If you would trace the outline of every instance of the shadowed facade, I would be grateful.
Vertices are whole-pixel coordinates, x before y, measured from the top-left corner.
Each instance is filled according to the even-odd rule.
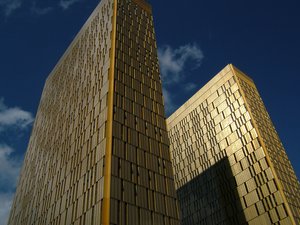
[[[183,105],[167,119],[168,130],[171,146],[171,156],[175,177],[175,183],[182,213],[182,224],[248,224],[252,225],[285,224],[300,225],[300,186],[294,171],[268,114],[253,81],[247,76],[232,65],[228,65]],[[228,198],[223,196],[231,187],[232,191],[225,194]],[[220,166],[225,162],[228,162],[227,166]],[[220,167],[224,167],[224,171],[220,170]],[[228,210],[233,211],[233,215]],[[207,193],[210,198],[206,197]]]
[[[241,224],[245,224],[246,220],[236,187],[236,182],[232,173],[228,159],[229,158],[224,158],[196,177],[181,187],[177,191],[178,199],[180,199],[180,209],[182,216],[182,225],[199,224],[222,224],[226,225]],[[206,216],[211,215],[213,216]]]

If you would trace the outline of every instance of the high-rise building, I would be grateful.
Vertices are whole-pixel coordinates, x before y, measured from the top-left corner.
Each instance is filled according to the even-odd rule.
[[[257,225],[267,225],[271,224],[284,225],[300,225],[300,186],[294,171],[253,81],[247,76],[232,65],[228,65],[183,105],[167,119],[168,132],[171,145],[171,157],[173,165],[176,188],[182,216],[182,225],[215,225],[219,224],[238,225],[244,224]]]
[[[102,0],[48,77],[44,88],[16,192],[8,225],[84,225],[179,225],[175,190],[164,111],[161,82],[160,78],[151,6],[143,0]]]

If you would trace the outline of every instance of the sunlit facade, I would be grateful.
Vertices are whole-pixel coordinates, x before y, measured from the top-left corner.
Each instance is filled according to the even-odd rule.
[[[257,225],[267,225],[271,224],[286,225],[300,225],[300,186],[294,171],[253,81],[246,75],[233,66],[228,65],[183,105],[167,119],[168,132],[171,145],[171,156],[174,172],[175,183],[182,216],[182,225],[215,225],[219,224],[238,225],[244,224]]]
[[[180,225],[170,156],[157,54],[151,6],[143,0],[102,0],[51,73],[46,82],[34,124],[9,220],[9,225],[122,225]]]

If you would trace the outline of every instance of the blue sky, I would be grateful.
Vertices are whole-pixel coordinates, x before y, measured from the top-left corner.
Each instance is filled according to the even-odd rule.
[[[152,0],[156,34],[161,62],[161,69],[163,73],[165,98],[167,102],[167,112],[170,113],[183,103],[228,63],[232,63],[253,78],[257,86],[299,178],[300,175],[300,153],[298,141],[300,137],[299,99],[300,95],[300,75],[299,71],[300,57],[300,1],[287,0],[283,1],[258,0],[248,1],[228,0],[224,1],[168,0]],[[48,75],[99,1],[95,0],[0,0],[0,160],[0,225],[6,218],[14,191],[17,177],[27,145],[31,129],[45,80]]]

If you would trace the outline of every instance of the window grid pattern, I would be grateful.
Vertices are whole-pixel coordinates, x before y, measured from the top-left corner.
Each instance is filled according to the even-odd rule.
[[[101,224],[101,204],[103,196],[103,172],[105,148],[105,127],[107,110],[108,74],[110,59],[111,33],[112,27],[113,5],[111,0],[102,0],[48,78],[45,85],[32,132],[11,211],[8,225],[15,225],[60,225]]]
[[[283,186],[283,190],[295,219],[296,224],[299,225],[300,223],[300,185],[292,166],[289,160],[285,150],[266,109],[256,87],[247,81],[243,75],[237,70],[236,72],[239,76],[239,82],[244,92],[253,116],[254,117],[263,141],[274,168],[275,168],[278,178]]]
[[[16,195],[8,224],[46,224],[60,225],[101,224],[101,213],[106,211],[103,201],[104,195],[104,186],[109,179],[104,181],[105,162],[107,140],[106,140],[108,117],[108,92],[113,91],[113,104],[111,173],[110,210],[110,224],[179,225],[177,204],[164,113],[163,101],[151,7],[144,0],[102,0],[99,5],[56,66],[46,82],[35,122]],[[111,55],[114,2],[117,2],[117,18],[115,56],[115,68],[110,68]],[[108,80],[110,72],[114,73],[114,89],[110,90]]]
[[[274,176],[268,163],[262,146],[258,138],[257,130],[253,127],[253,121],[248,110],[237,81],[238,77],[236,77],[230,65],[223,70],[201,90],[197,93],[182,107],[167,119],[168,130],[171,146],[171,158],[173,165],[175,182],[182,215],[182,224],[292,224],[275,181]]]
[[[116,61],[115,77],[113,135],[111,202],[111,224],[118,225],[179,225],[177,204],[169,148],[169,144],[164,113],[161,82],[159,70],[155,37],[151,9],[144,1],[136,0],[118,1],[117,20]]]

